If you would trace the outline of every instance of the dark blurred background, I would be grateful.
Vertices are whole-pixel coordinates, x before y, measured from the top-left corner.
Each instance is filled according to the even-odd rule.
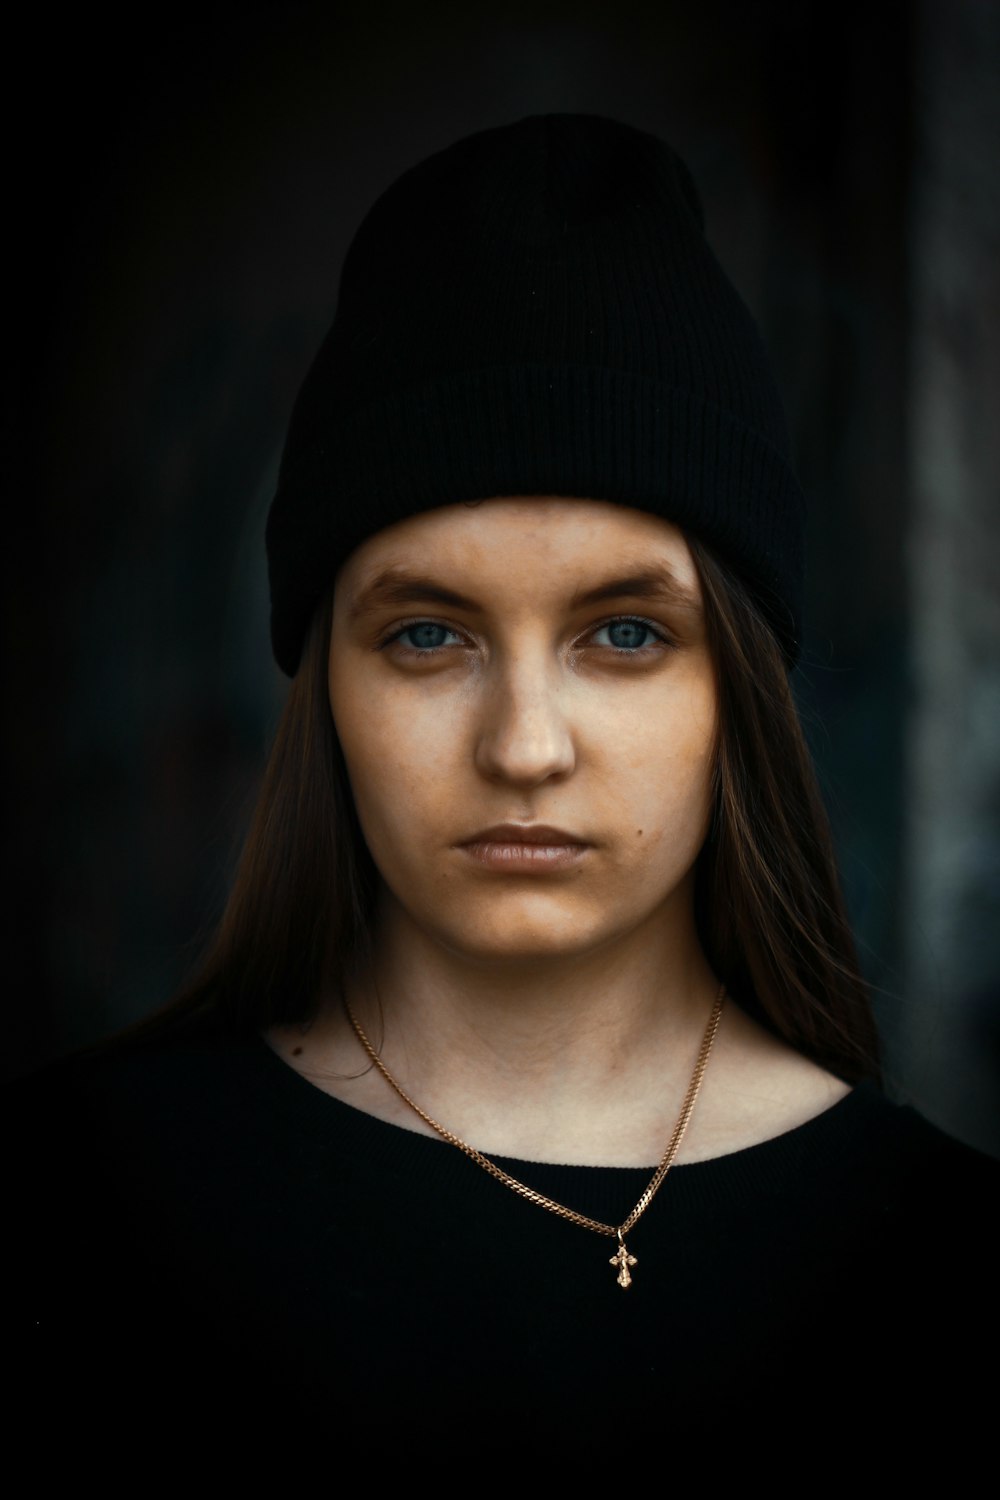
[[[354,228],[379,192],[407,166],[469,131],[547,110],[613,114],[669,140],[688,161],[704,196],[711,244],[762,325],[788,403],[800,474],[812,504],[806,648],[795,682],[834,823],[851,911],[877,999],[893,1091],[957,1134],[1000,1155],[1000,611],[996,512],[1000,407],[1000,7],[981,0],[880,3],[522,3],[485,7],[374,2],[362,8],[289,4],[184,16],[159,7],[24,26],[7,51],[7,291],[14,330],[4,398],[4,619],[8,1072],[17,1073],[154,1009],[179,984],[219,912],[286,685],[269,656],[263,524],[296,388],[334,311],[339,268]]]

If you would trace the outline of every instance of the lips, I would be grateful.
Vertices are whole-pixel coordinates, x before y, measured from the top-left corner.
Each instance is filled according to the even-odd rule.
[[[479,831],[461,842],[461,847],[486,844],[508,845],[513,844],[526,844],[550,847],[581,847],[586,845],[586,841],[567,831],[549,825],[505,823]]]
[[[489,875],[506,879],[525,877],[554,877],[572,875],[593,858],[593,846],[567,830],[544,824],[508,822],[483,829],[455,847],[461,860],[470,862]]]

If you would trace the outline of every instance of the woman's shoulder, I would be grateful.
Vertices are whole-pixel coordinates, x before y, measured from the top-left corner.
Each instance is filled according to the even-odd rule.
[[[866,1276],[892,1281],[900,1298],[916,1292],[922,1278],[956,1279],[965,1272],[978,1294],[991,1275],[999,1245],[994,1206],[1000,1186],[1000,1161],[932,1119],[900,1090],[870,1077],[857,1082],[832,1107],[789,1134],[788,1158],[797,1196],[837,1226],[833,1238],[862,1258]]]
[[[1000,1186],[1000,1159],[957,1134],[945,1124],[933,1121],[922,1104],[912,1099],[899,1084],[891,1088],[867,1080],[856,1087],[858,1112],[865,1129],[869,1173],[881,1184],[883,1195],[888,1201],[908,1200],[921,1219],[935,1213],[943,1225],[942,1215],[950,1206],[965,1217],[979,1220],[993,1243],[996,1237],[994,1202]]]
[[[23,1147],[22,1155],[63,1149],[70,1154],[92,1150],[95,1141],[106,1133],[120,1139],[123,1124],[139,1125],[145,1118],[170,1118],[196,1109],[214,1097],[221,1107],[227,1077],[231,1077],[245,1043],[226,1026],[215,1010],[208,1009],[171,1018],[164,1023],[124,1032],[55,1057],[11,1080],[4,1089],[4,1108],[9,1129],[15,1129]]]
[[[838,1194],[846,1210],[850,1204],[871,1224],[919,1224],[932,1210],[945,1219],[949,1214],[976,1221],[1000,1185],[1000,1161],[932,1120],[901,1087],[871,1077],[848,1081],[808,1058],[734,1006],[727,1035],[722,1032],[714,1110],[699,1133],[696,1160],[733,1153],[733,1166],[766,1164],[789,1189],[801,1194]]]

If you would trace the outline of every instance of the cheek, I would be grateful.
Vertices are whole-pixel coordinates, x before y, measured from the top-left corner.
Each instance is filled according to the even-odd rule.
[[[362,828],[371,846],[405,832],[436,806],[447,803],[451,780],[447,753],[454,755],[454,725],[446,713],[427,713],[407,695],[374,694],[331,682],[331,707]]]
[[[617,803],[621,819],[630,818],[629,846],[639,860],[685,859],[697,853],[706,833],[711,810],[715,747],[715,695],[707,690],[672,694],[659,712],[649,710],[619,724],[617,738],[608,741],[608,765],[612,755],[620,771],[616,779],[607,777],[608,787],[618,787]]]

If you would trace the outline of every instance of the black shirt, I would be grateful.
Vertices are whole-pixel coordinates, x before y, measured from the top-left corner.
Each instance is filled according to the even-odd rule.
[[[378,1120],[323,1093],[282,1062],[259,1036],[234,1036],[203,1022],[48,1069],[12,1089],[14,1285],[26,1341],[25,1422],[43,1413],[92,1431],[110,1412],[130,1429],[238,1431],[319,1420],[340,1434],[372,1432],[474,1442],[486,1430],[515,1428],[520,1445],[560,1438],[607,1445],[613,1432],[687,1442],[718,1434],[803,1433],[832,1452],[903,1432],[907,1442],[964,1443],[993,1410],[997,1323],[995,1206],[1000,1166],[864,1083],[805,1125],[728,1156],[674,1167],[627,1241],[636,1262],[627,1291],[616,1284],[615,1243],[526,1202],[451,1145]],[[608,1224],[622,1222],[654,1170],[497,1161],[505,1170],[557,1201]]]

